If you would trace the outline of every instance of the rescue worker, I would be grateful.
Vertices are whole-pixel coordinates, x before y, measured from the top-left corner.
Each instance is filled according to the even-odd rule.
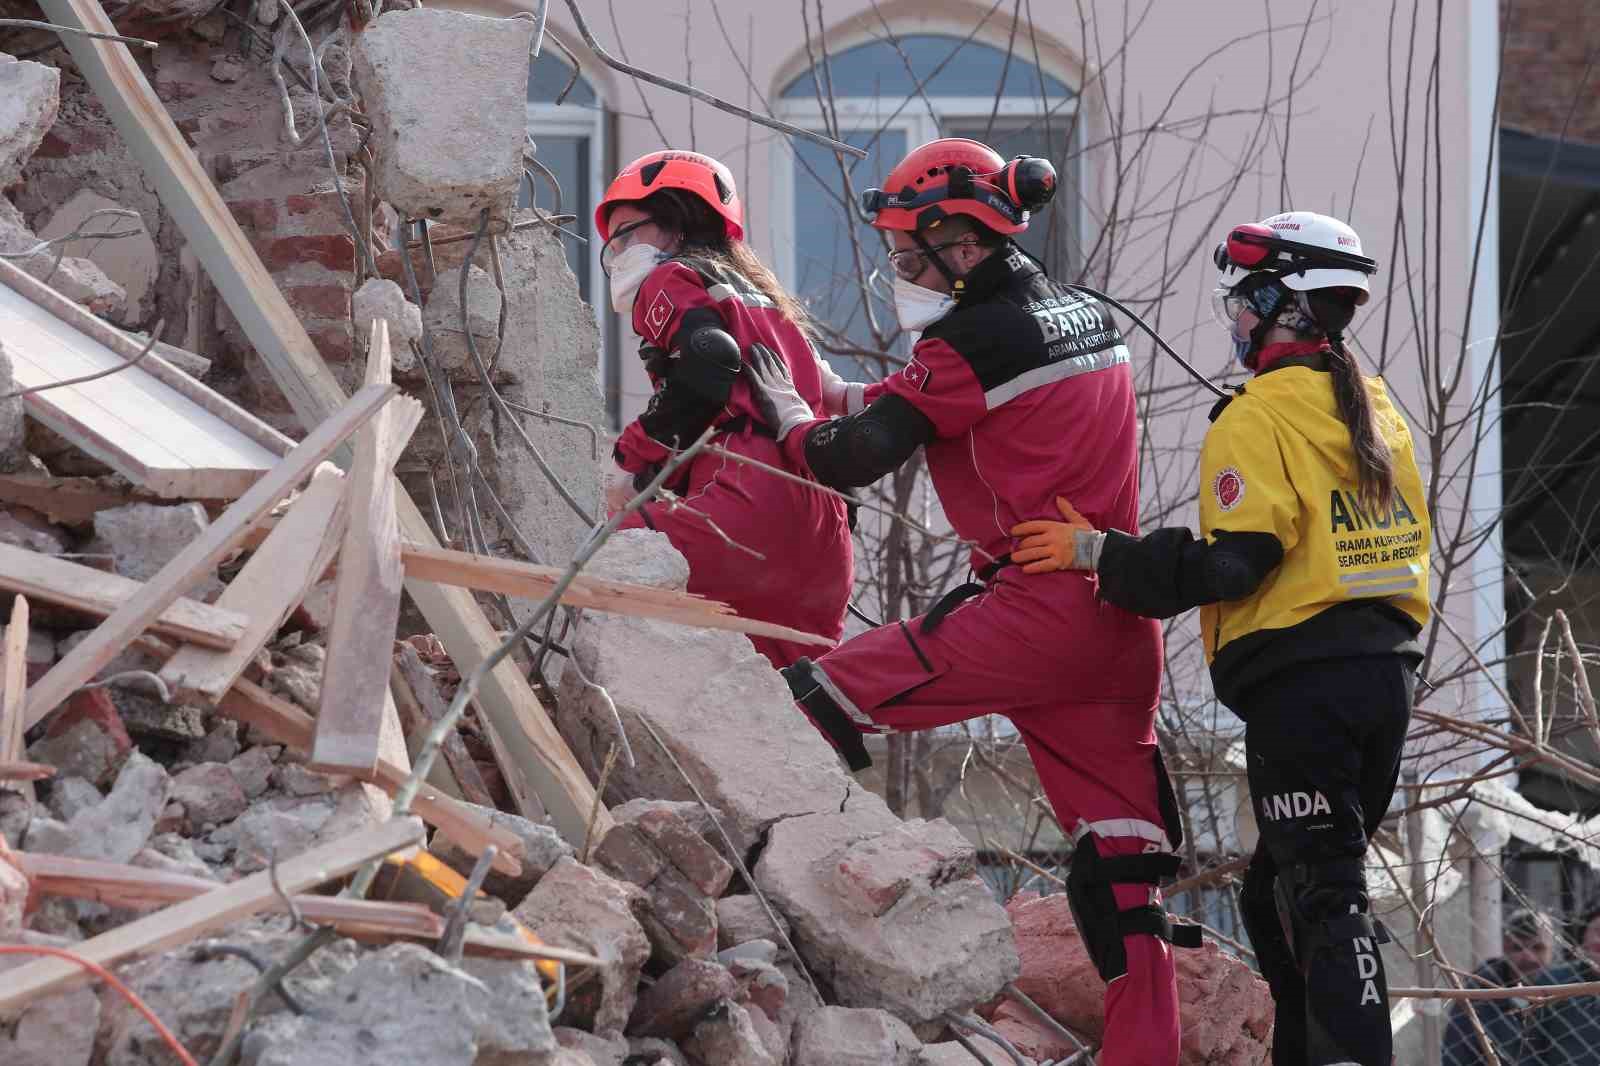
[[[1181,828],[1153,731],[1162,648],[1159,625],[1096,600],[1089,577],[1067,571],[1030,577],[1008,563],[1013,523],[1051,513],[1056,490],[1066,484],[1103,523],[1136,527],[1138,430],[1128,348],[1102,303],[1052,281],[1012,240],[1054,192],[1055,174],[1048,161],[1023,157],[1007,162],[979,142],[949,137],[912,151],[865,200],[873,225],[891,234],[897,315],[903,328],[920,334],[907,367],[866,389],[867,408],[859,413],[820,422],[774,360],[752,361],[767,398],[764,408],[793,464],[835,489],[864,486],[897,468],[921,446],[942,506],[956,533],[970,544],[978,578],[914,620],[875,628],[812,661],[803,658],[783,672],[800,706],[857,771],[870,763],[859,734],[930,729],[992,713],[1007,716],[1024,741],[1058,821],[1074,843],[1067,890],[1081,934],[1107,987],[1103,1066],[1173,1066],[1179,1059],[1179,1024],[1172,941],[1199,946],[1197,927],[1172,926],[1160,902],[1159,879],[1177,872]]]
[[[718,427],[712,443],[771,465],[787,466],[773,432],[754,407],[742,365],[752,351],[782,362],[809,403],[842,414],[861,407],[864,385],[845,383],[821,361],[807,333],[805,313],[743,241],[743,213],[731,173],[722,163],[699,153],[668,150],[647,154],[625,167],[609,186],[594,215],[614,308],[641,338],[640,354],[655,390],[644,413],[625,428],[614,448],[614,459],[636,490],[649,481],[674,451],[692,444],[709,425]],[[743,616],[775,622],[834,639],[840,638],[852,583],[852,543],[844,503],[832,496],[710,452],[702,452],[666,487],[673,492],[645,505],[623,522],[623,528],[643,526],[665,533],[690,564],[688,591],[730,603]],[[801,657],[807,646],[767,637],[751,637],[755,647],[779,669]],[[729,540],[765,555],[763,560],[728,544]]]
[[[1245,722],[1249,784],[1261,836],[1240,892],[1241,915],[1276,1003],[1274,1066],[1345,1063],[1390,1066],[1392,1041],[1384,969],[1377,947],[1389,936],[1369,914],[1362,859],[1395,789],[1422,650],[1416,637],[1429,618],[1429,516],[1408,428],[1378,378],[1365,378],[1342,336],[1377,270],[1349,225],[1318,213],[1289,212],[1233,229],[1214,254],[1221,276],[1215,302],[1237,358],[1255,377],[1214,409],[1201,454],[1200,539],[1184,528],[1119,532],[1115,522],[1077,514],[1068,498],[1057,504],[1068,522],[1025,522],[1012,531],[1027,538],[1013,555],[1029,572],[1095,571],[1101,601],[1150,618],[1169,618],[1199,605],[1203,643],[1217,697]]]

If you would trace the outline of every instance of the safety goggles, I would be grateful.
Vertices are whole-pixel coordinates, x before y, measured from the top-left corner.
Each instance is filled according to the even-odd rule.
[[[1376,273],[1376,261],[1357,254],[1314,246],[1282,238],[1267,226],[1254,223],[1235,227],[1213,252],[1213,262],[1220,271],[1235,268],[1247,271],[1272,268],[1283,274],[1297,273],[1312,269],[1348,269],[1370,274]]]
[[[652,219],[641,219],[617,229],[603,245],[600,254],[600,260],[604,274],[609,278],[615,260],[635,242],[635,232],[646,226],[654,224]]]
[[[913,280],[925,270],[928,258],[934,253],[965,243],[975,243],[969,238],[965,237],[957,240],[929,246],[925,248],[917,248],[892,251],[888,255],[891,265],[898,276],[907,281]]]
[[[1249,308],[1248,299],[1232,290],[1220,287],[1213,290],[1211,299],[1212,315],[1217,324],[1231,332],[1243,312]]]

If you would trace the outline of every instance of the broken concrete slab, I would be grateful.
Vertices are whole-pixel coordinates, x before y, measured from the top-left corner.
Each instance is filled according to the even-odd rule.
[[[799,1020],[793,1033],[791,1066],[916,1066],[922,1043],[904,1021],[882,1010],[827,1006],[811,1012]]]
[[[81,812],[100,803],[104,796],[93,783],[82,777],[74,775],[59,775],[50,781],[46,805],[52,817],[61,822],[69,822]]]
[[[721,1000],[695,1025],[691,1034],[684,1042],[684,1049],[696,1066],[781,1066],[783,1060],[775,1056],[765,1044],[750,1015],[744,1008],[728,1000]]]
[[[510,813],[469,804],[475,812],[486,817],[491,826],[508,831],[517,837],[522,847],[520,858],[522,869],[520,874],[511,876],[492,870],[484,881],[484,890],[504,900],[514,909],[543,876],[562,858],[573,858],[574,851],[553,827],[535,822]],[[479,856],[463,850],[442,831],[434,835],[429,851],[464,876],[469,875]]]
[[[42,997],[29,1003],[16,1018],[0,1029],[0,1061],[9,1066],[88,1066],[93,1057],[102,1008],[96,990],[89,985]],[[5,935],[10,940],[14,935],[22,944],[66,948],[73,946],[71,941],[34,932],[24,931]],[[0,974],[31,961],[26,955],[0,956]],[[0,861],[0,882],[6,864]]]
[[[522,157],[526,136],[525,97],[534,24],[530,21],[488,18],[431,8],[384,13],[357,36],[353,56],[354,77],[373,125],[372,141],[377,161],[373,176],[378,195],[407,217],[476,225],[481,209],[506,220],[522,176]],[[473,56],[471,64],[458,62],[461,55]]]
[[[183,755],[185,761],[193,763],[229,763],[241,753],[238,722],[228,719],[221,719],[213,722],[205,737],[187,746]]]
[[[774,826],[755,872],[757,882],[793,924],[795,945],[819,979],[831,985],[842,1005],[883,1007],[914,1024],[938,1019],[945,1010],[962,1010],[993,998],[1021,969],[1006,913],[975,873],[972,846],[946,821],[900,823],[875,796],[854,797],[845,810],[790,819]]]
[[[374,320],[384,321],[388,328],[393,370],[397,373],[405,373],[415,369],[417,361],[413,346],[420,343],[422,332],[422,310],[408,301],[397,283],[385,278],[368,278],[352,295],[352,314],[358,346],[364,346]]]
[[[219,1049],[237,996],[254,986],[259,974],[249,963],[232,955],[210,955],[205,949],[213,942],[243,947],[265,958],[279,958],[305,936],[284,917],[260,917],[223,931],[212,941],[200,941],[164,954],[130,963],[118,973],[200,1061],[208,1061]],[[150,1024],[120,997],[107,997],[101,1038],[106,1066],[149,1066],[172,1061]],[[295,971],[290,988],[311,1003],[325,1002],[338,978],[355,966],[359,951],[353,942],[340,939],[320,949]],[[268,1016],[287,1009],[277,996],[267,996],[258,1007],[261,1014]]]
[[[761,939],[779,942],[790,934],[789,924],[780,911],[774,910],[782,936],[774,930],[772,921],[756,896],[751,893],[722,897],[716,903],[719,949],[725,950],[750,941]]]
[[[59,555],[67,550],[68,542],[62,531],[49,522],[44,515],[27,507],[12,505],[0,510],[0,542],[42,554]],[[0,403],[0,444],[9,452],[21,448],[24,434],[20,406],[21,398],[14,398]],[[5,356],[0,344],[0,383],[8,392],[13,386],[9,358]]]
[[[9,200],[0,197],[0,251],[12,254],[12,263],[31,276],[49,285],[63,296],[88,308],[91,312],[116,318],[126,304],[126,292],[90,260],[71,256],[60,257],[50,248],[40,249],[41,241],[26,225],[20,213]]]
[[[139,216],[95,214],[127,208],[91,189],[82,189],[53,211],[37,232],[41,239],[55,239],[83,230],[98,234],[109,233],[126,234],[114,240],[83,238],[66,241],[56,247],[68,256],[91,259],[110,281],[121,287],[126,296],[126,303],[118,323],[129,327],[147,320],[144,312],[155,304],[154,288],[160,268],[160,255],[148,228]],[[172,362],[171,346],[158,343],[155,354]],[[194,373],[189,367],[179,365],[187,373]]]
[[[837,811],[856,784],[844,773],[834,752],[794,705],[786,682],[742,635],[591,612],[582,618],[571,643],[589,678],[605,687],[619,714],[637,762],[631,767],[619,759],[604,799],[614,806],[637,796],[692,801],[695,796],[638,720],[645,715],[712,806],[722,813],[735,846],[746,856],[776,822],[823,810]],[[616,738],[616,720],[611,709],[569,669],[562,676],[556,723],[584,769],[596,777],[607,751]]]
[[[244,1041],[241,1058],[242,1066],[344,1066],[363,1061],[423,1062],[439,1066],[473,1066],[479,1051],[479,1035],[486,1025],[491,998],[483,983],[417,944],[395,944],[361,958],[335,985],[314,1016],[275,1015],[257,1026]]]
[[[483,1008],[484,1016],[476,1034],[478,1051],[474,1066],[524,1066],[534,1057],[553,1053],[558,1048],[548,1020],[542,981],[534,963],[524,961],[468,957],[459,967],[484,985],[487,995]]]
[[[727,968],[717,963],[701,959],[688,959],[670,969],[640,995],[628,1022],[627,1033],[637,1036],[653,1036],[680,1041],[691,1032],[699,1020],[720,1000],[733,998],[738,992],[738,984]]]
[[[227,763],[228,767],[248,799],[257,799],[266,792],[275,766],[272,747],[258,746],[244,751]]]
[[[464,372],[472,380],[479,380],[467,341],[469,330],[479,357],[487,367],[495,355],[502,298],[489,273],[474,265],[467,269],[467,317],[463,324],[459,289],[462,267],[439,273],[422,315],[429,333],[434,355],[441,367],[450,372]]]
[[[0,188],[14,184],[20,176],[24,165],[33,155],[56,120],[59,107],[60,70],[30,61],[21,61],[0,52]]]
[[[95,538],[88,551],[111,554],[117,574],[140,581],[148,581],[180,552],[205,532],[209,523],[205,508],[194,502],[164,505],[137,502],[97,512],[94,519]],[[211,573],[185,591],[188,597],[209,601],[225,586]]]
[[[165,805],[170,783],[166,769],[135,750],[129,756],[109,793],[100,803],[81,811],[68,823],[37,817],[29,827],[26,839],[28,850],[74,857],[126,863],[144,848]]]
[[[569,1027],[558,1027],[554,1031],[558,1044],[567,1054],[582,1057],[579,1061],[597,1066],[622,1066],[630,1051],[629,1041],[619,1035],[600,1035]],[[551,1066],[569,1066],[569,1061],[559,1056]]]
[[[958,1042],[950,1041],[941,1043],[924,1045],[917,1061],[917,1066],[986,1066],[985,1062],[975,1056]],[[1003,1053],[991,1045],[989,1049],[995,1058],[1004,1058]],[[1029,1066],[1033,1066],[1034,1060],[1025,1056],[1024,1061]],[[1010,1063],[1009,1057],[1003,1060]]]
[[[208,761],[179,772],[173,777],[168,799],[181,805],[184,809],[187,828],[192,833],[204,833],[236,818],[248,808],[248,798],[227,765]]]
[[[601,1033],[621,1033],[634,1009],[640,972],[650,955],[650,944],[638,917],[646,903],[642,892],[632,885],[563,857],[539,882],[515,910],[515,916],[547,943],[589,952],[604,960],[597,980],[572,993],[564,1017],[576,1024],[588,1024]]]

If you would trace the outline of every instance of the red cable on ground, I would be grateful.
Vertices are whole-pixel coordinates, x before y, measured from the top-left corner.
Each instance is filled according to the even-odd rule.
[[[110,971],[96,963],[64,949],[43,946],[21,945],[0,945],[0,954],[21,954],[54,956],[76,964],[107,983],[150,1023],[164,1042],[179,1058],[185,1066],[200,1066],[197,1062],[170,1031],[138,996]]]

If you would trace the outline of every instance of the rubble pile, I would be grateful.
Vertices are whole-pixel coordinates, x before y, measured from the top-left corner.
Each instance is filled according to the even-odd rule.
[[[598,508],[602,457],[584,430],[532,421],[513,432],[487,403],[462,403],[464,436],[446,442],[438,387],[599,422],[595,323],[548,228],[516,225],[530,22],[392,7],[358,33],[341,21],[320,56],[325,92],[354,110],[328,120],[329,172],[310,90],[290,84],[299,133],[287,132],[260,41],[286,29],[277,4],[248,5],[249,33],[206,5],[136,5],[120,28],[161,38],[146,75],[228,211],[217,239],[260,268],[248,292],[198,268],[168,188],[141,182],[124,115],[105,106],[76,49],[0,64],[1,251],[28,251],[108,205],[136,216],[137,254],[60,257],[73,241],[0,263],[0,394],[34,374],[43,333],[72,356],[123,360],[101,383],[60,380],[0,406],[0,611],[9,617],[0,662],[0,1063],[153,1066],[222,1055],[246,1066],[334,1066],[386,1060],[448,1066],[947,1066],[978,1062],[948,1019],[979,1009],[1036,1061],[1068,1055],[1002,995],[1014,979],[1063,1023],[1092,1040],[1102,987],[1077,951],[1060,896],[1002,906],[979,876],[975,849],[946,821],[903,821],[847,774],[729,611],[684,594],[688,566],[660,534],[628,530],[611,538],[566,595],[583,610],[546,670],[560,681],[497,717],[484,690],[437,745],[428,736],[499,634],[488,625],[430,626],[415,612],[402,613],[385,692],[361,692],[372,713],[323,697],[323,674],[347,650],[333,634],[336,602],[381,593],[339,583],[375,556],[406,571],[415,607],[431,584],[516,594],[518,611],[539,598],[588,532],[522,450],[525,433],[584,507]],[[420,543],[398,507],[399,537],[346,538],[346,526],[375,530],[391,467],[419,500],[446,449],[469,453],[508,511],[479,516],[499,548],[520,528],[530,540],[494,559]],[[1180,969],[1186,996],[1208,996],[1207,1019],[1186,1014],[1186,1063],[1263,1063],[1268,1013],[1259,981],[1213,950]],[[260,346],[266,278],[295,314],[272,326],[320,356],[353,398],[319,422],[301,417]],[[173,494],[140,449],[212,418],[234,450],[165,446],[181,475],[216,491]],[[316,762],[317,741],[335,719],[376,744],[375,762]],[[396,238],[400,217],[455,227],[429,251]],[[48,955],[78,953],[115,971],[132,999]],[[368,264],[345,227],[346,204],[373,208]],[[465,259],[475,229],[494,223],[494,271]],[[276,982],[262,977],[314,937],[320,945]],[[519,763],[507,742],[531,738],[542,764]],[[132,358],[165,320],[154,354]]]

